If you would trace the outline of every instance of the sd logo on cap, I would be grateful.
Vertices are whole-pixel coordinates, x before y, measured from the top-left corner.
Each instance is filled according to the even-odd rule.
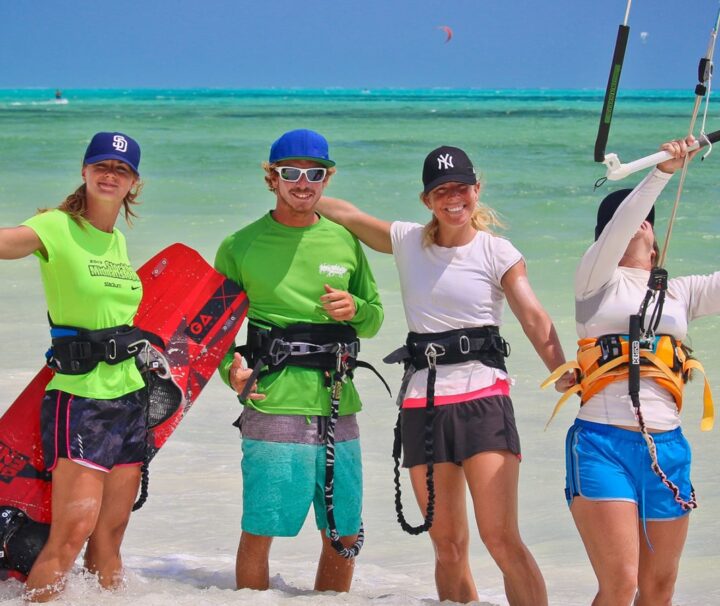
[[[106,160],[112,159],[121,161],[129,165],[138,176],[141,151],[138,143],[130,137],[120,132],[100,132],[94,135],[85,153],[83,164],[94,164]]]

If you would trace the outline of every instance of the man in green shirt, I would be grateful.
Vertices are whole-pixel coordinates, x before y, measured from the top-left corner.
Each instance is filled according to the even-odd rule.
[[[327,427],[331,408],[332,368],[308,368],[306,361],[319,356],[297,354],[298,349],[308,350],[307,341],[318,344],[349,340],[340,335],[374,336],[382,323],[383,313],[375,282],[359,242],[347,230],[319,216],[314,209],[335,169],[324,136],[310,130],[295,130],[284,134],[271,146],[269,162],[263,164],[266,183],[276,197],[275,209],[224,240],[216,255],[215,268],[244,287],[250,301],[247,355],[256,369],[264,368],[258,376],[244,366],[240,353],[229,352],[220,368],[222,378],[238,393],[247,393],[239,424],[243,439],[243,519],[236,565],[237,588],[267,589],[269,585],[269,550],[274,536],[297,536],[312,503],[323,543],[314,590],[349,591],[355,560],[339,556],[331,543],[324,499]],[[354,416],[362,404],[350,378],[342,386],[338,419],[334,427],[334,517],[342,545],[351,546],[361,528],[362,475],[358,425]],[[275,346],[295,343],[295,353],[283,359]]]

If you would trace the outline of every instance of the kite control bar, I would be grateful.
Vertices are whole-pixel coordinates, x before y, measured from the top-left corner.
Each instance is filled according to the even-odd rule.
[[[625,164],[621,163],[617,155],[612,153],[605,156],[604,164],[607,166],[606,179],[613,181],[620,180],[635,172],[652,167],[661,162],[671,159],[672,155],[665,151],[661,151]],[[688,148],[691,151],[702,148],[720,141],[720,130],[707,134],[700,135],[698,142]]]

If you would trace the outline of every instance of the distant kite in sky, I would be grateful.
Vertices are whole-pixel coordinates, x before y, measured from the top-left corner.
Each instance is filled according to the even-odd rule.
[[[445,44],[446,43],[447,43],[452,39],[453,35],[453,31],[449,26],[443,25],[442,26],[438,26],[437,29],[439,29],[445,32],[446,36]]]
[[[649,35],[648,32],[644,31],[640,33],[640,37],[643,44],[645,44]]]

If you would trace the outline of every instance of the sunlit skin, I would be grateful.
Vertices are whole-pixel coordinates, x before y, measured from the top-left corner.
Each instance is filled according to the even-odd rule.
[[[87,189],[88,206],[85,218],[97,228],[103,231],[112,232],[123,200],[136,184],[138,177],[131,167],[122,161],[114,160],[106,160],[94,164],[84,165],[82,169],[82,177]]]
[[[297,182],[291,182],[283,181],[277,173],[273,171],[270,176],[272,186],[276,194],[276,207],[273,213],[273,218],[280,223],[294,227],[305,227],[315,223],[320,219],[315,211],[315,207],[323,192],[329,180],[328,174],[323,181],[316,183],[308,182],[304,174]],[[322,164],[308,160],[288,160],[276,164],[280,166],[291,166],[301,168],[323,168]]]
[[[437,187],[426,194],[420,194],[421,200],[437,219],[440,227],[436,244],[445,247],[461,246],[472,241],[477,232],[471,224],[470,220],[479,200],[480,184],[470,185],[457,182],[448,182]]]
[[[648,270],[652,269],[656,253],[653,249],[653,245],[655,241],[655,236],[653,228],[649,221],[645,220],[641,225],[629,243],[623,256],[619,264],[620,266],[636,268]]]

